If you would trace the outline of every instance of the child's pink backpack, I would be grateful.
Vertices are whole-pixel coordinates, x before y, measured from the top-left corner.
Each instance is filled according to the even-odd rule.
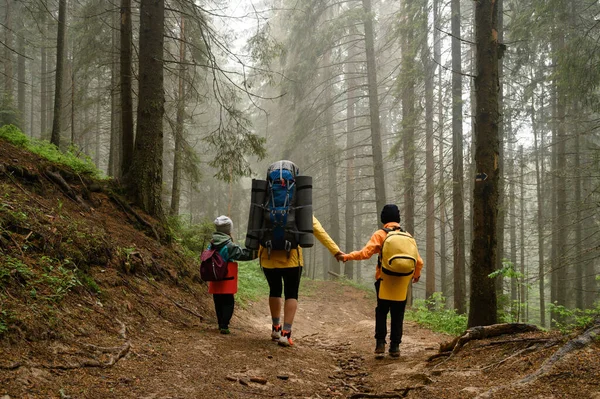
[[[228,270],[228,264],[224,260],[217,249],[212,248],[203,251],[201,255],[200,276],[203,281],[220,281],[226,278]]]

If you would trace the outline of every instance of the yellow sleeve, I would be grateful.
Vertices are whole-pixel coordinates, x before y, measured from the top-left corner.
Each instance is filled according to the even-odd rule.
[[[313,214],[313,233],[316,238],[329,250],[332,255],[334,255],[340,252],[340,248],[328,234],[324,229],[321,224]]]

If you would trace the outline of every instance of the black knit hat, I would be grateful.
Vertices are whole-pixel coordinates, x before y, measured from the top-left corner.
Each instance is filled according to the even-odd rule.
[[[382,224],[385,224],[391,222],[395,222],[400,223],[400,214],[399,210],[397,206],[393,204],[388,204],[383,207],[381,214],[381,220]]]

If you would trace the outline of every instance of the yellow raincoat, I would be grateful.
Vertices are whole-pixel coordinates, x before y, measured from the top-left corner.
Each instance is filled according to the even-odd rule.
[[[379,298],[388,300],[401,301],[406,300],[408,288],[413,278],[419,279],[424,262],[419,254],[417,261],[414,274],[409,276],[393,276],[382,273],[380,265],[378,265],[375,275],[375,280],[382,280],[379,289]],[[387,235],[386,231],[380,229],[375,232],[363,249],[349,253],[344,256],[344,261],[355,260],[363,260],[368,259],[372,256],[381,252],[382,245]],[[392,229],[400,227],[398,222],[390,222],[382,226],[387,229]]]

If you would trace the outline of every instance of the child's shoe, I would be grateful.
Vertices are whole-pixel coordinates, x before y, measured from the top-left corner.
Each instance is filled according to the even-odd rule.
[[[271,339],[274,341],[278,341],[281,337],[281,332],[282,330],[281,325],[277,324],[279,325],[273,325],[272,328]]]
[[[285,330],[281,332],[281,336],[278,341],[278,345],[288,347],[294,345],[294,344],[291,338],[291,331],[285,331]]]
[[[389,355],[392,357],[396,357],[396,358],[400,356],[399,349],[399,343],[391,343],[389,350]]]
[[[385,352],[385,340],[383,339],[377,339],[376,342],[376,347],[374,353],[377,354],[384,354]]]
[[[230,332],[229,328],[221,328],[219,329],[220,333],[221,334],[230,334]]]

